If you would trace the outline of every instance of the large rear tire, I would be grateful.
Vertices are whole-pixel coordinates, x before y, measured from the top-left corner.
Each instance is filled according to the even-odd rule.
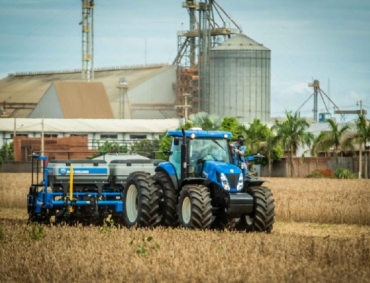
[[[249,187],[248,192],[253,196],[254,202],[253,213],[249,215],[243,215],[240,219],[235,226],[237,230],[244,230],[247,232],[263,232],[270,233],[273,228],[274,219],[275,215],[274,208],[275,210],[274,200],[273,196],[270,190],[266,187]]]
[[[149,173],[145,172],[133,172],[128,176],[124,191],[124,211],[123,215],[125,224],[127,227],[131,227],[135,225],[138,227],[151,227],[155,224],[158,217],[159,197],[158,189]]]
[[[198,185],[190,184],[183,187],[180,193],[177,209],[179,220],[180,225],[186,228],[197,229],[206,229],[210,227],[212,220],[212,207],[211,202],[210,193],[208,188],[202,185]]]
[[[178,218],[177,211],[176,207],[178,199],[178,193],[175,189],[173,184],[170,178],[165,172],[159,171],[153,177],[160,190],[159,214],[159,216],[156,224],[165,226],[174,227],[178,225]]]

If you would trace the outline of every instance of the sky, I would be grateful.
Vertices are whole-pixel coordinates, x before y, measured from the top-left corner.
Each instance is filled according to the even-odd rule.
[[[313,90],[307,85],[314,80],[319,80],[321,88],[340,110],[360,110],[360,100],[363,108],[367,110],[370,117],[370,0],[313,0],[309,1],[297,0],[216,0],[238,25],[242,27],[243,33],[271,50],[271,117],[285,117],[285,111],[294,111],[300,110],[301,116],[313,117],[314,100],[312,96]],[[9,73],[53,70],[80,69],[82,44],[81,29],[80,23],[82,15],[81,0],[0,0],[0,78],[6,77]],[[111,0],[95,0],[94,19],[94,67],[103,67],[160,63],[172,63],[177,53],[177,31],[189,29],[189,21],[186,9],[182,8],[182,0],[141,0],[133,1]],[[356,119],[357,115],[333,116],[342,121],[350,121]],[[320,96],[317,108],[319,112],[327,112]],[[324,96],[330,112],[334,110],[333,104]]]

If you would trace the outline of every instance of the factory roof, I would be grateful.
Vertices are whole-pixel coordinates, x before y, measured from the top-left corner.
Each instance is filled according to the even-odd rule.
[[[33,112],[30,116],[30,118],[37,118],[42,117],[41,113],[45,113],[45,108],[50,108],[52,112],[61,111],[62,115],[60,116],[44,116],[47,118],[83,118],[87,119],[93,117],[97,119],[115,119],[103,84],[99,82],[63,81],[57,81],[52,84],[51,88],[54,87],[55,91],[48,90],[37,105],[34,111],[38,112],[40,114],[33,117]]]
[[[114,133],[118,132],[129,133],[163,133],[169,130],[179,128],[179,119],[96,119],[44,119],[44,132],[47,133],[104,133]],[[42,119],[22,118],[2,118],[0,121],[0,132],[13,132],[15,128],[17,133],[36,132],[42,132]]]
[[[12,113],[12,117],[21,118],[27,118],[33,109],[19,109],[13,113],[14,109],[7,107],[8,103],[20,103],[38,103],[52,83],[56,81],[78,81],[82,82],[81,77],[81,70],[75,69],[73,70],[50,71],[40,72],[25,72],[10,74],[7,77],[0,80],[0,108],[4,108],[8,115]],[[172,65],[162,64],[152,64],[150,65],[124,66],[100,68],[94,69],[94,82],[102,82],[106,91],[109,101],[114,100],[113,96],[117,91],[118,80],[123,76],[127,81],[131,90],[156,75],[173,67]]]

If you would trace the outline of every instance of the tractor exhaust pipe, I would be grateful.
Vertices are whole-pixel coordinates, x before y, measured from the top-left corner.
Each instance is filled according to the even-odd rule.
[[[181,181],[183,181],[188,175],[188,167],[187,162],[188,164],[187,151],[186,136],[184,128],[182,128],[182,133],[183,141],[181,147]]]

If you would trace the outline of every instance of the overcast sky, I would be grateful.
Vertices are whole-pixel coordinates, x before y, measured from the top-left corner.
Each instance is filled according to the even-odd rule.
[[[284,116],[284,110],[296,111],[309,98],[314,90],[307,85],[315,79],[319,80],[322,88],[341,110],[359,110],[359,100],[370,117],[370,0],[313,0],[309,1],[289,0],[219,0],[217,1],[242,28],[244,34],[261,43],[271,50],[271,117]],[[81,0],[0,0],[0,78],[6,77],[8,73],[19,72],[71,69],[81,68]],[[187,10],[182,7],[182,0],[141,0],[133,1],[111,0],[95,0],[94,21],[95,25],[94,34],[95,50],[94,67],[99,67],[159,63],[172,63],[177,53],[177,31],[187,29],[189,25]],[[312,117],[313,100],[312,96],[301,109],[301,116]],[[319,112],[325,112],[323,102],[319,98]],[[354,120],[355,115],[346,115],[346,121]]]

